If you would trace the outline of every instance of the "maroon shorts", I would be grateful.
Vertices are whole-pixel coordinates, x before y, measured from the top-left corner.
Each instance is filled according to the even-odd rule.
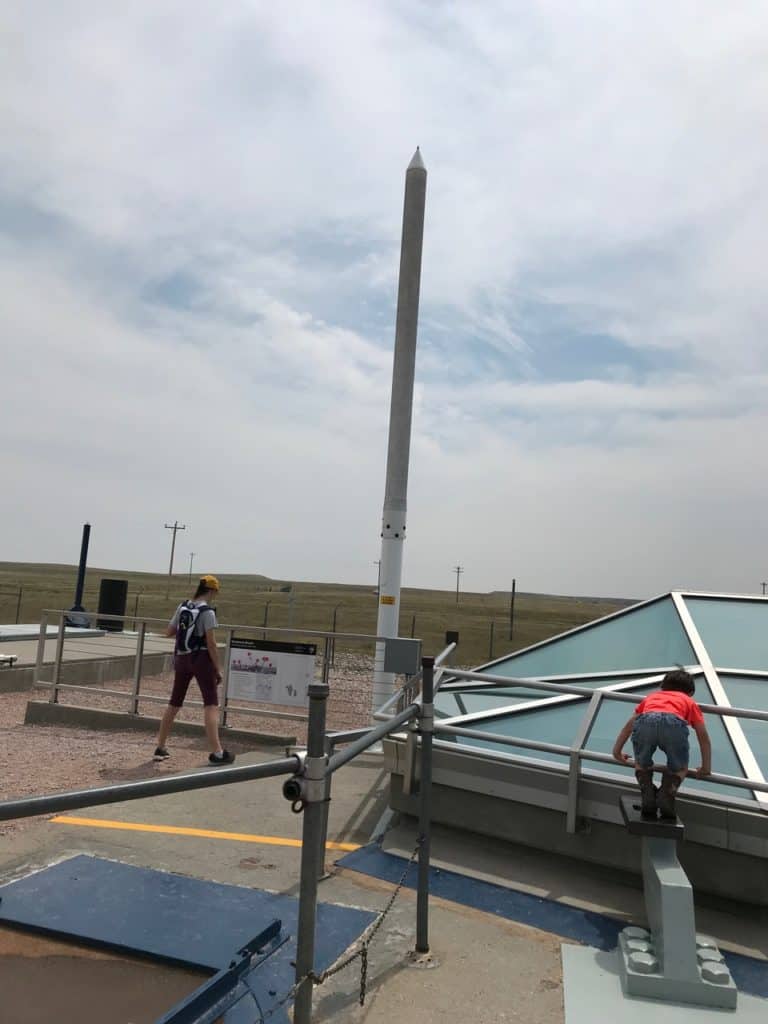
[[[182,707],[191,679],[196,678],[205,706],[218,706],[217,676],[209,654],[206,650],[176,656],[174,684],[169,704],[178,708]]]

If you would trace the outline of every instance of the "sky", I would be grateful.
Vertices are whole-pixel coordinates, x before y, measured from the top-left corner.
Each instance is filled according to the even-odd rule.
[[[428,174],[403,586],[451,589],[458,564],[466,591],[519,590],[641,598],[676,588],[758,593],[768,571],[764,534],[768,361],[765,238],[768,221],[768,13],[763,2],[551,0],[463,2],[385,0],[193,5],[176,0],[136,0],[130,5],[48,2],[6,5],[0,15],[0,289],[2,512],[1,561],[77,562],[82,523],[92,522],[91,565],[158,571],[168,567],[171,522],[180,521],[176,567],[212,572],[260,573],[282,579],[375,584],[380,543],[405,168],[419,145]]]

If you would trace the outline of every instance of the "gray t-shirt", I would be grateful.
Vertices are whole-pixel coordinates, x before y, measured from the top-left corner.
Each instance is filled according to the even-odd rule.
[[[193,635],[198,638],[203,638],[207,631],[217,627],[217,621],[214,609],[209,606],[203,601],[192,601],[193,604],[199,607],[203,607],[196,620]],[[172,618],[169,623],[169,629],[177,630],[181,610],[185,602],[182,602],[177,608]]]

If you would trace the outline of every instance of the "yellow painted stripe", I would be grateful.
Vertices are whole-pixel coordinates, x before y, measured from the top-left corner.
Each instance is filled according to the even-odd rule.
[[[259,844],[300,848],[302,844],[301,840],[281,837],[239,833],[164,825],[157,825],[100,819],[95,819],[61,815],[50,820],[54,823],[110,829],[207,838]],[[360,847],[356,844],[328,841],[325,848],[344,851],[355,851]]]

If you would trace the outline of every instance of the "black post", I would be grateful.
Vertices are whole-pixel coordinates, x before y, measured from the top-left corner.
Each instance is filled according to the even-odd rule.
[[[417,907],[417,921],[416,954],[424,954],[429,953],[428,919],[430,847],[431,839],[431,800],[434,680],[434,657],[422,657],[422,699],[419,722],[419,731],[421,738],[419,835]]]
[[[494,622],[492,619],[490,623],[489,634],[489,660],[492,660],[494,656]]]
[[[511,642],[513,638],[514,618],[514,607],[516,587],[516,580],[514,577],[512,583],[512,588],[510,596],[510,610],[509,633],[509,639]]]
[[[331,631],[335,634],[337,627],[337,610],[340,605],[336,605],[333,610],[333,617]],[[334,636],[331,641],[331,665],[335,665],[335,635]]]
[[[415,638],[415,631],[416,617],[415,612],[412,616],[411,631],[411,638]]]
[[[17,602],[15,622],[18,624],[20,620],[20,611],[22,599],[23,589],[21,586],[19,588]]]
[[[91,528],[87,522],[83,527],[80,557],[74,602],[73,606],[71,610],[76,611],[84,611],[82,604],[82,600],[84,587],[89,540]]]
[[[303,821],[295,977],[298,986],[294,1006],[294,1024],[311,1024],[313,981],[307,977],[314,969],[314,958],[318,879],[322,872],[325,851],[321,849],[325,792],[326,744],[325,728],[328,685],[314,682],[309,687],[309,712],[307,753],[303,773],[305,806],[303,812]]]

